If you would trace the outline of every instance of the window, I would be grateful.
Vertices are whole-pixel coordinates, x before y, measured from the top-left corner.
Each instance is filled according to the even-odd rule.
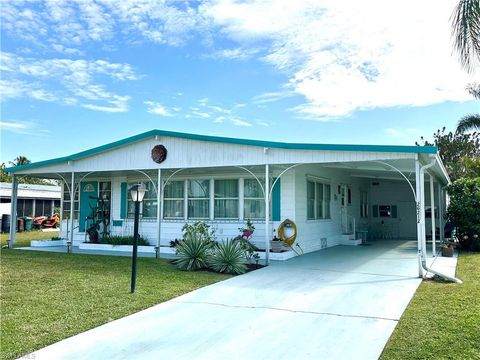
[[[111,199],[111,182],[100,182],[99,185],[99,199],[103,199],[104,205],[104,211],[103,218],[110,219]]]
[[[146,190],[143,200],[140,204],[140,213],[143,218],[157,218],[157,196],[153,183],[149,182],[145,184]],[[129,183],[127,187],[127,196],[128,200],[127,204],[128,218],[133,218],[135,213],[135,204],[131,198],[131,194],[129,190],[132,186],[139,183]],[[105,190],[107,195],[109,190]]]
[[[64,186],[63,197],[63,214],[62,219],[70,219],[71,199],[69,190],[67,186]],[[75,193],[74,204],[74,219],[78,219],[79,215],[79,193],[78,188]],[[38,200],[36,203],[36,207],[38,207]]]
[[[165,219],[184,219],[184,181],[170,181],[165,185],[164,190],[164,205],[163,214]]]
[[[239,210],[238,212],[239,203],[238,180],[215,180],[214,185],[214,215],[215,219],[237,219],[239,216]]]
[[[396,218],[397,218],[397,206],[395,205],[373,205],[372,210],[373,217]]]
[[[262,189],[259,183],[256,179],[244,179],[244,219],[265,219],[265,201]]]
[[[331,203],[331,185],[312,181],[307,181],[307,219],[311,220],[318,219],[331,219],[330,201]]]
[[[379,208],[379,216],[382,217],[391,217],[391,206],[389,205],[380,205]]]
[[[368,216],[368,193],[365,191],[361,191],[360,194],[360,216],[364,218],[367,218]]]
[[[210,188],[210,180],[188,180],[188,219],[209,219],[209,210]]]

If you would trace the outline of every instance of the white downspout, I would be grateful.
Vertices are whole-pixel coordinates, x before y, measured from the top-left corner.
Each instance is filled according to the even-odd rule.
[[[10,229],[10,237],[9,248],[13,248],[15,244],[16,240],[17,215],[17,202],[18,186],[18,182],[16,174],[12,174],[12,183],[11,206]]]
[[[270,264],[269,263],[270,240],[269,219],[269,184],[269,166],[267,163],[265,166],[265,188],[264,186],[265,192],[264,190],[265,196],[265,257],[266,265]]]
[[[435,210],[434,189],[434,182],[433,175],[430,174],[430,180],[429,178],[430,188],[430,196],[431,216],[431,220],[432,242],[432,256],[435,257],[436,255],[436,229],[435,214],[436,216]]]
[[[70,244],[68,245],[67,246],[67,251],[68,251],[73,248],[73,241],[74,223],[74,219],[75,189],[75,174],[73,170],[71,174],[70,203],[70,229],[69,240]]]
[[[421,238],[421,248],[419,251],[419,255],[421,260],[421,264],[423,268],[428,272],[430,272],[447,280],[457,283],[463,283],[460,279],[443,274],[432,269],[427,266],[426,261],[426,257],[425,253],[426,249],[425,223],[425,210],[424,187],[424,174],[426,170],[434,165],[437,159],[433,158],[429,164],[420,167],[420,171],[419,176],[420,184],[418,184],[420,188],[420,193],[417,193],[420,199],[420,226],[421,230],[420,234]]]

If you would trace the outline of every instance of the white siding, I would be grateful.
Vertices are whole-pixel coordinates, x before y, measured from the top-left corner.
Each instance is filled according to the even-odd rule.
[[[191,168],[214,167],[241,165],[261,165],[267,163],[274,164],[316,163],[400,159],[414,158],[415,154],[407,153],[372,152],[358,151],[329,151],[307,150],[294,150],[270,148],[265,152],[263,147],[204,141],[167,137],[157,140],[152,138],[127,145],[74,161],[70,164],[63,163],[20,171],[16,173],[38,173],[71,172],[108,171],[138,169],[142,170],[164,168]],[[168,152],[167,159],[160,165],[151,160],[151,149],[158,144],[162,144],[166,147]]]

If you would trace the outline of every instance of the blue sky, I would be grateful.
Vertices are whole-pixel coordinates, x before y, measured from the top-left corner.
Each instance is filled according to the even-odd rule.
[[[1,162],[7,162],[18,155],[24,155],[35,161],[66,155],[156,128],[192,133],[293,142],[389,144],[411,145],[422,135],[430,136],[439,126],[453,129],[460,116],[480,110],[465,90],[467,84],[479,79],[462,71],[452,51],[449,20],[456,1],[407,1],[394,4],[382,1],[343,2],[335,1],[255,1],[241,2],[226,0],[199,2],[81,0],[48,2],[1,2]]]

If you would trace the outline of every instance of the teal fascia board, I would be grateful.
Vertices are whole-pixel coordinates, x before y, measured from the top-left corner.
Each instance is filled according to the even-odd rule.
[[[7,172],[13,172],[21,170],[55,164],[63,162],[72,161],[113,149],[155,136],[173,137],[192,140],[207,141],[211,142],[253,146],[294,150],[344,151],[381,152],[410,153],[423,154],[436,154],[438,150],[433,146],[404,146],[382,145],[366,145],[344,144],[324,144],[302,143],[289,143],[222,137],[184,133],[158,130],[152,130],[147,132],[77,153],[72,155],[18,166],[4,169]]]
[[[122,182],[121,185],[121,194],[120,199],[121,197],[120,212],[120,218],[122,219],[126,219],[127,217],[127,186],[128,186],[126,182]]]

